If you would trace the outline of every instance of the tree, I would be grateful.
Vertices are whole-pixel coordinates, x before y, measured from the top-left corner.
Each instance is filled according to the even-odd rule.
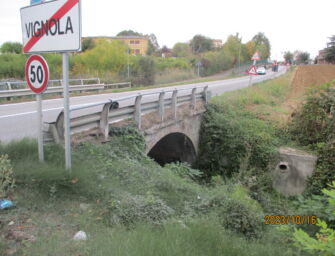
[[[253,42],[255,42],[255,46],[256,50],[259,50],[260,54],[262,59],[266,59],[269,58],[270,54],[271,47],[269,39],[266,37],[264,33],[260,32],[259,33],[255,35],[252,39]]]
[[[1,46],[0,51],[3,53],[13,53],[18,54],[22,53],[22,44],[17,42],[6,42]]]
[[[172,51],[173,56],[176,57],[187,57],[191,55],[191,49],[189,44],[185,43],[176,43],[173,48]]]
[[[249,61],[251,59],[253,55],[256,51],[256,43],[254,41],[250,41],[245,44],[246,50],[248,57]]]
[[[284,57],[286,63],[290,63],[290,65],[293,61],[293,53],[289,52],[291,51],[286,51],[288,52],[285,52],[283,57]]]
[[[95,47],[95,43],[94,43],[93,39],[89,38],[87,39],[83,39],[82,44],[82,51],[85,52],[86,50],[93,49]]]
[[[144,36],[147,37],[149,41],[149,43],[147,53],[148,55],[152,55],[152,54],[157,52],[159,50],[159,46],[157,38],[154,33],[149,35]]]
[[[297,56],[297,63],[300,64],[308,64],[308,62],[310,58],[310,54],[307,52],[299,52]]]
[[[239,61],[241,62],[243,47],[242,42],[241,44],[242,38],[239,38],[239,34],[238,33],[234,36],[235,35],[230,35],[225,43],[223,48],[225,53],[233,57],[234,58],[233,63],[234,64],[235,64]]]
[[[330,40],[331,41],[327,43],[327,47],[329,48],[330,47],[334,47],[335,45],[335,35],[334,35],[329,38]]]
[[[335,46],[331,46],[333,47],[326,48],[325,51],[325,60],[329,63],[335,64]]]
[[[211,39],[207,37],[200,35],[195,35],[191,41],[190,42],[190,46],[194,54],[195,53],[200,53],[212,50],[213,48],[213,44]]]
[[[83,65],[80,67],[75,67],[82,73],[88,70],[92,71],[93,70],[99,72],[105,72],[107,71],[112,72],[119,73],[124,69],[127,62],[127,46],[122,42],[118,41],[106,42],[104,41],[97,44],[97,45],[94,49],[85,52],[80,55],[80,60],[74,65]]]
[[[139,60],[139,74],[142,79],[140,81],[141,84],[144,85],[150,85],[154,84],[155,80],[155,72],[156,72],[155,68],[155,64],[153,59],[151,58],[153,57],[141,57]]]
[[[325,56],[325,60],[329,63],[331,63],[335,64],[335,35],[334,35],[330,37],[330,42],[327,43],[327,47],[324,51]]]
[[[143,36],[143,34],[136,32],[132,30],[124,30],[120,32],[115,36]]]

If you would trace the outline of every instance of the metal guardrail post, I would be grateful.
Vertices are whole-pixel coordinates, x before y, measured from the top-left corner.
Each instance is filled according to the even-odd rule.
[[[55,124],[55,128],[56,128],[53,132],[54,138],[56,143],[62,143],[64,140],[64,112],[62,111],[58,116]]]
[[[83,79],[80,79],[81,85],[84,85],[84,83]]]
[[[163,90],[161,93],[160,91],[159,98],[159,108],[158,111],[159,109],[158,113],[159,111],[160,122],[163,122],[164,118],[164,99],[165,93]]]
[[[193,88],[191,94],[191,109],[194,110],[195,110],[196,106],[196,88]]]
[[[141,129],[141,103],[142,95],[140,94],[136,97],[135,102],[135,110],[134,117],[136,124],[137,122],[138,129]]]
[[[12,90],[12,88],[10,82],[7,82],[8,90]]]
[[[105,104],[101,113],[100,121],[100,125],[99,123],[101,133],[104,135],[104,139],[107,140],[109,131],[109,127],[108,118],[109,112],[112,105],[112,102]]]
[[[208,103],[208,86],[205,86],[203,92],[203,97],[205,101],[206,106]]]
[[[177,93],[178,93],[177,89],[175,89],[172,94],[172,111],[173,119],[176,120],[177,118]]]

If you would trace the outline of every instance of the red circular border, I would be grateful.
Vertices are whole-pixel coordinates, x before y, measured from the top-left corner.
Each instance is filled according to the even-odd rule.
[[[31,55],[28,59],[26,63],[25,70],[25,75],[27,83],[31,90],[36,93],[39,94],[45,91],[47,87],[49,80],[49,70],[48,65],[44,58],[42,56],[38,55]],[[45,78],[43,83],[41,87],[37,88],[34,87],[31,83],[28,76],[29,67],[32,61],[33,61],[35,60],[41,63],[45,74]]]

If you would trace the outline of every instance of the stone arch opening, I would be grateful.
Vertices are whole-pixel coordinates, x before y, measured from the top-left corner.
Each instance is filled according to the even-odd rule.
[[[148,156],[152,158],[161,165],[173,162],[187,162],[193,164],[196,158],[196,152],[193,143],[189,137],[182,133],[172,133],[165,136],[157,142],[153,148],[149,151]]]

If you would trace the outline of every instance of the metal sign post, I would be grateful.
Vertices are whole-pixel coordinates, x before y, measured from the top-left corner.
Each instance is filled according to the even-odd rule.
[[[64,116],[65,164],[65,169],[71,169],[71,144],[69,90],[69,57],[67,52],[77,52],[81,51],[81,0],[59,0],[55,1],[31,0],[31,3],[38,3],[33,5],[26,7],[20,9],[23,46],[23,53],[59,52],[63,54],[63,79],[64,101]],[[38,75],[38,71],[35,67],[30,69]]]
[[[43,93],[47,88],[49,80],[49,69],[47,63],[43,57],[38,55],[31,55],[28,59],[26,63],[25,72],[26,80],[28,85],[33,92],[36,93],[37,109],[37,120],[38,132],[37,130],[38,138],[38,151],[39,161],[44,162],[43,137],[43,126],[42,103],[42,97],[41,93]]]
[[[67,169],[71,169],[72,167],[71,154],[71,148],[70,119],[70,115],[69,88],[69,57],[67,53],[63,53],[63,82],[64,104],[64,129],[65,151],[65,168]]]
[[[260,60],[260,54],[258,50],[254,53],[254,54],[251,59],[253,60],[253,64],[252,67],[255,67],[256,65],[257,60]],[[252,73],[250,72],[249,71],[250,77],[248,86],[250,86],[252,81],[252,76],[255,75],[255,74]],[[256,75],[258,74],[256,73]]]
[[[44,161],[44,157],[43,138],[43,123],[42,104],[42,96],[41,94],[37,94],[36,96],[37,106],[37,113],[38,131],[38,149],[39,161],[42,162]]]

